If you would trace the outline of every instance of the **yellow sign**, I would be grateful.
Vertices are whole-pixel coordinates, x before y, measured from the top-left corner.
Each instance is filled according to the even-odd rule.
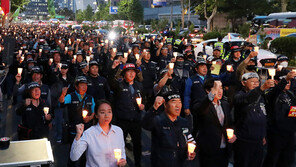
[[[288,35],[292,33],[296,33],[296,29],[280,29],[280,37],[283,37]]]

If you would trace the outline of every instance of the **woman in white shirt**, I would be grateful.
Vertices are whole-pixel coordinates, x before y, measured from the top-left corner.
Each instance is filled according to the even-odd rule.
[[[76,125],[76,129],[77,133],[72,145],[70,155],[71,160],[74,161],[78,160],[82,154],[86,151],[86,167],[109,167],[126,166],[126,159],[124,138],[122,129],[118,126],[112,125],[110,123],[112,119],[112,111],[111,104],[105,100],[101,100],[96,103],[95,108],[95,115],[98,120],[98,124],[91,127],[84,132],[84,125],[82,124]],[[114,149],[121,149],[121,159],[117,160],[114,154]]]

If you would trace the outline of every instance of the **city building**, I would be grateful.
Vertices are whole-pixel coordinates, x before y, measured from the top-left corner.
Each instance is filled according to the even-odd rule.
[[[26,6],[26,10],[25,10],[24,14],[26,18],[34,19],[38,19],[41,20],[47,18],[48,18],[48,7],[47,0],[30,0],[29,4]]]
[[[165,19],[170,20],[171,12],[171,7],[169,6],[164,6],[166,7],[150,8],[144,8],[144,20],[161,19]],[[176,23],[177,22],[181,20],[182,14],[181,15],[182,10],[180,5],[176,6],[173,6],[172,20]],[[199,15],[190,14],[190,20],[193,24],[198,25],[205,25],[206,23],[205,21],[201,21],[199,18]],[[186,22],[188,21],[188,16],[186,13],[184,17]]]
[[[94,10],[96,10],[97,6],[97,0],[75,0],[76,10],[76,11],[78,10],[82,10],[82,11],[86,9],[89,4],[93,9]]]
[[[56,0],[56,1],[58,4],[59,8],[68,8],[70,10],[75,11],[75,7],[74,3],[75,5],[75,0]]]

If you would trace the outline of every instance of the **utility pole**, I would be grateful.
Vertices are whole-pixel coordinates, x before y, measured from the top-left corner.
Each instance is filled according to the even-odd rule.
[[[173,22],[172,18],[173,12],[173,0],[171,0],[171,5],[170,3],[171,7],[170,18],[170,24],[171,24],[170,28],[172,31],[173,27]]]
[[[191,4],[190,0],[189,1],[188,8],[188,24],[189,22],[190,20],[190,12],[191,14],[190,7],[191,9],[190,4],[191,6],[190,2]],[[188,25],[188,29],[189,28],[189,24]]]

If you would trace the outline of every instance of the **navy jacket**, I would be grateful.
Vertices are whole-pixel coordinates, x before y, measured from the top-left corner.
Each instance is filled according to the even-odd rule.
[[[143,128],[152,132],[152,137],[151,160],[152,165],[150,166],[159,167],[179,167],[183,166],[185,161],[187,157],[187,142],[194,142],[190,130],[187,120],[179,116],[176,121],[172,122],[164,111],[160,114],[152,108],[146,113],[143,119]]]
[[[238,140],[242,140],[248,142],[262,142],[263,139],[266,135],[266,125],[267,123],[266,116],[265,101],[263,97],[264,93],[265,92],[261,91],[260,87],[258,87],[248,92],[247,92],[243,90],[237,93],[234,98],[234,108],[235,124],[235,128],[234,133],[235,133]]]

